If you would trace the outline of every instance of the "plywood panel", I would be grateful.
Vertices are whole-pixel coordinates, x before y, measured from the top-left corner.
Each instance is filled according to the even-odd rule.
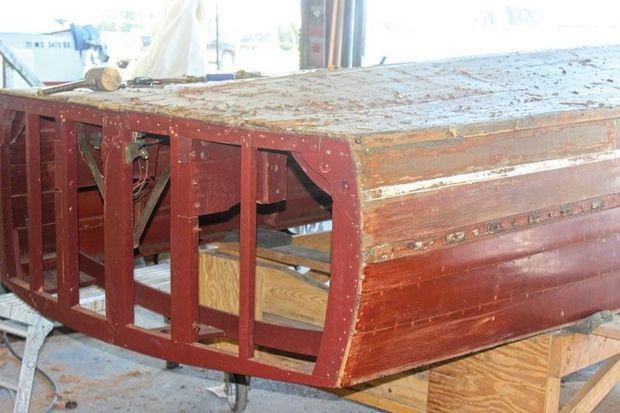
[[[429,378],[428,413],[451,412],[520,412],[524,413],[541,412],[545,402],[548,362],[550,336],[544,335],[532,339],[510,344],[442,365],[432,369]]]
[[[325,232],[320,232],[308,234],[295,235],[292,237],[292,241],[293,245],[295,245],[324,252],[331,252],[331,231],[323,231]]]
[[[567,333],[554,336],[552,344],[552,363],[550,374],[560,378],[591,365],[595,364],[612,356],[620,353],[620,341],[611,338],[590,334],[571,334]]]
[[[321,327],[324,322],[325,313],[327,302],[327,290],[311,284],[301,278],[299,274],[280,264],[274,263],[268,263],[263,260],[257,263],[257,279],[256,290],[259,295],[256,301],[256,312],[258,320],[263,320],[266,313]],[[200,304],[208,306],[235,314],[238,314],[238,293],[239,289],[238,262],[238,256],[212,251],[200,253]]]
[[[335,393],[346,398],[384,410],[392,412],[402,412],[421,413],[426,411],[428,388],[428,383],[429,371],[423,371],[421,372],[407,372],[398,374],[359,385],[352,388],[348,388],[335,391]]]

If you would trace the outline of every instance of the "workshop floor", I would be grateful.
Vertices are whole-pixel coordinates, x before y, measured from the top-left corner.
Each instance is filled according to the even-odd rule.
[[[225,401],[206,389],[221,385],[222,373],[214,371],[184,366],[178,369],[165,370],[163,361],[118,348],[78,334],[56,334],[48,338],[42,353],[40,366],[58,382],[62,399],[58,406],[63,410],[66,403],[77,402],[74,412],[159,412],[163,413],[220,412],[224,413],[229,411]],[[335,397],[328,393],[308,387],[253,378],[247,412],[373,412],[376,410]],[[42,412],[51,398],[50,388],[37,377],[31,412]],[[590,368],[570,376],[563,386],[563,401],[597,369]],[[594,412],[600,413],[617,412],[620,405],[620,385],[616,387]],[[6,348],[0,348],[0,374],[17,375],[17,364]],[[12,397],[7,391],[0,390],[0,412],[11,412]],[[21,342],[16,342],[15,347],[20,354],[24,347]]]
[[[93,413],[104,412],[137,412],[186,413],[229,412],[226,400],[218,397],[206,389],[221,385],[223,376],[220,372],[183,366],[173,370],[165,370],[163,361],[121,349],[79,334],[55,334],[49,337],[42,351],[40,366],[58,382],[63,399],[61,404],[72,401],[77,402],[77,407],[72,411]],[[375,410],[338,398],[331,394],[308,387],[252,378],[247,412],[374,412]],[[42,412],[51,398],[49,387],[37,377],[32,412]],[[6,349],[2,348],[0,352],[0,374],[17,374],[17,365]],[[11,412],[12,400],[7,391],[0,390],[0,412]],[[19,342],[14,345],[19,354],[23,351],[23,345]]]

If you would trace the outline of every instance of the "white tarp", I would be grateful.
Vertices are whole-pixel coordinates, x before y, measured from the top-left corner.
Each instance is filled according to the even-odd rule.
[[[133,76],[160,78],[203,75],[207,73],[208,58],[207,53],[207,5],[212,3],[207,0],[170,0],[155,25],[153,31],[153,39],[148,52],[138,63]]]

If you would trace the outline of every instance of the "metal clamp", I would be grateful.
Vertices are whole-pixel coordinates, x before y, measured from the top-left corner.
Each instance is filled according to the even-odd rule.
[[[140,138],[136,138],[136,140],[128,144],[125,150],[126,154],[126,163],[133,163],[134,160],[138,158],[147,159],[149,158],[149,154],[147,148],[147,144],[146,140],[141,137]]]

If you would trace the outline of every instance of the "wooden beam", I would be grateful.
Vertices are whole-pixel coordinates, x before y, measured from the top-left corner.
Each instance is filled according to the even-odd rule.
[[[103,178],[104,216],[105,272],[106,308],[106,317],[113,325],[126,325],[134,322],[134,310],[135,298],[133,269],[134,271],[133,234],[133,162],[126,162],[126,148],[133,139],[133,133],[123,127],[120,119],[114,118],[105,122],[103,126],[103,143],[102,148],[106,161],[104,165]]]
[[[317,271],[330,274],[330,255],[327,253],[308,248],[291,245],[285,245],[269,248],[257,248],[256,251],[258,257],[289,265],[296,265],[308,267]],[[239,249],[239,244],[235,243],[217,243],[219,249],[225,252],[236,253]]]
[[[77,147],[76,122],[67,120],[62,114],[56,121],[57,133],[59,140],[58,149],[56,153],[56,171],[55,175],[56,193],[55,211],[56,217],[57,278],[58,282],[58,300],[61,305],[68,307],[79,305],[79,284],[78,275],[79,271],[78,256],[78,224],[77,171]]]
[[[620,340],[620,317],[616,316],[612,320],[601,325],[594,330],[591,334],[598,336],[606,337],[611,339]]]
[[[323,231],[314,233],[306,234],[292,235],[292,244],[298,246],[312,249],[320,251],[329,253],[331,250],[331,231]]]
[[[577,333],[563,333],[552,335],[550,353],[550,362],[549,375],[556,377],[563,377],[586,367],[597,363],[610,357],[620,353],[620,341],[592,334],[588,335]]]
[[[561,378],[558,377],[548,376],[546,385],[545,394],[544,413],[557,413],[559,408],[560,395],[561,389]]]
[[[256,256],[257,190],[257,149],[248,142],[244,142],[241,148],[241,212],[239,259],[239,272],[240,276],[239,285],[239,357],[248,359],[253,357],[255,344],[254,337],[256,289]]]
[[[3,59],[3,65],[8,66],[17,72],[26,82],[30,86],[42,86],[43,84],[33,72],[19,60],[17,56],[11,51],[9,47],[5,45],[1,40],[0,43],[0,54]],[[9,85],[3,84],[3,87],[9,87]],[[6,70],[6,68],[2,71]]]
[[[2,277],[12,275],[14,275],[15,258],[13,254],[11,243],[12,235],[12,213],[10,183],[11,178],[10,157],[9,147],[11,126],[14,112],[7,110],[0,106],[0,115],[3,120],[0,124],[0,227],[0,270]]]
[[[191,181],[191,161],[190,156],[192,140],[174,133],[171,137],[171,176],[170,180],[171,200],[170,246],[171,258],[171,331],[172,339],[179,342],[192,343],[198,339],[198,318],[199,314],[198,303],[198,236],[199,232],[198,219],[193,213],[195,200],[192,192],[188,188]]]
[[[40,118],[38,114],[27,113],[26,118],[26,134],[25,138],[26,142],[26,157],[28,217],[27,229],[28,235],[28,250],[29,260],[28,269],[30,280],[30,287],[31,291],[42,291],[43,287],[43,261],[42,206],[41,177]]]
[[[620,379],[620,354],[613,357],[590,378],[583,387],[576,392],[564,406],[560,409],[560,413],[580,413],[591,412],[606,396]]]

